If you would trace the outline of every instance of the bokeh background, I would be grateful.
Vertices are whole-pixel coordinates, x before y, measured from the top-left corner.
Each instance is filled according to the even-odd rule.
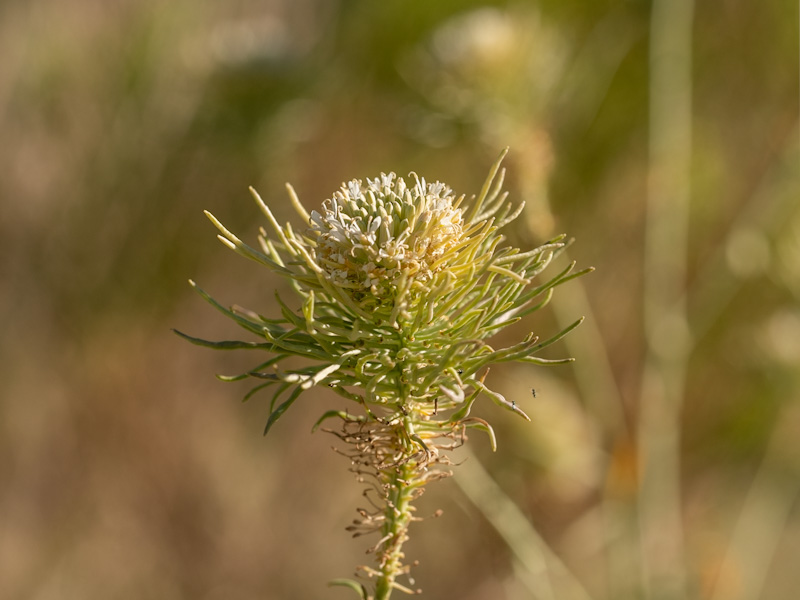
[[[479,412],[498,429],[499,450],[475,435],[455,478],[435,484],[420,501],[420,516],[444,508],[443,517],[416,525],[406,554],[422,563],[413,573],[428,598],[476,600],[669,598],[794,599],[800,582],[800,158],[798,150],[798,10],[794,2],[624,0],[513,2],[465,0],[282,0],[214,2],[199,0],[32,0],[0,3],[0,597],[6,599],[299,600],[352,597],[352,591],[324,586],[370,560],[367,539],[351,540],[344,530],[361,501],[359,487],[327,434],[308,431],[322,410],[341,406],[330,393],[309,393],[262,439],[269,397],[239,403],[247,388],[213,378],[251,366],[253,357],[211,352],[182,342],[170,328],[213,339],[237,337],[236,328],[202,301],[185,282],[190,276],[223,302],[275,313],[273,292],[286,284],[221,247],[201,210],[208,209],[245,239],[253,239],[262,219],[246,190],[253,184],[283,220],[293,218],[282,186],[289,180],[310,208],[329,196],[343,180],[391,171],[445,181],[459,192],[476,192],[499,150],[509,145],[507,189],[528,208],[508,237],[526,247],[563,231],[576,238],[569,257],[597,272],[557,291],[554,304],[505,336],[548,335],[582,314],[587,322],[552,352],[579,358],[574,365],[546,369],[524,366],[491,372],[496,387],[534,416],[528,424],[486,402]]]

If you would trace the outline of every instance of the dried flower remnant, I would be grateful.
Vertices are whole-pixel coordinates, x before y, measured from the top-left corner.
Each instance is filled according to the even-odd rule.
[[[507,400],[484,383],[491,364],[515,361],[541,365],[564,363],[572,359],[546,360],[533,355],[560,338],[581,321],[541,343],[532,333],[510,348],[494,348],[484,340],[548,303],[555,287],[589,271],[574,272],[572,264],[546,282],[534,281],[565,245],[563,235],[527,252],[505,245],[499,230],[518,216],[523,206],[513,204],[502,191],[504,151],[493,166],[480,194],[468,202],[441,182],[429,183],[413,174],[410,183],[392,173],[371,179],[350,181],[309,215],[289,185],[290,200],[307,226],[302,230],[279,225],[267,205],[251,190],[276,236],[261,231],[258,249],[245,244],[207,212],[220,232],[219,239],[230,248],[289,279],[303,306],[295,312],[277,296],[282,316],[272,319],[244,309],[224,307],[196,287],[205,299],[245,329],[259,336],[259,341],[212,342],[180,334],[196,344],[217,348],[265,350],[270,358],[247,372],[221,379],[231,381],[254,378],[259,382],[248,395],[275,386],[265,434],[306,389],[324,384],[352,404],[347,409],[324,412],[313,428],[338,420],[338,426],[326,429],[345,443],[341,452],[348,457],[370,503],[348,529],[357,536],[376,532],[378,539],[372,548],[377,564],[358,568],[360,573],[373,580],[373,590],[356,581],[340,580],[331,583],[352,587],[363,599],[384,600],[395,590],[414,592],[402,548],[415,517],[413,503],[429,482],[451,475],[447,453],[465,442],[468,428],[486,432],[495,448],[495,435],[488,421],[469,415],[477,397],[484,395],[500,406],[527,418],[517,402]],[[291,356],[308,358],[309,366],[281,369],[282,361]],[[408,586],[397,579],[406,576]]]

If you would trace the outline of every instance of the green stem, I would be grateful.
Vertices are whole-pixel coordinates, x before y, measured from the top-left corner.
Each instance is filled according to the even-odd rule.
[[[407,532],[412,516],[411,502],[413,498],[413,483],[415,465],[409,461],[400,465],[389,475],[387,501],[385,512],[385,523],[381,533],[387,538],[383,552],[383,558],[380,570],[380,576],[377,581],[374,600],[388,600],[395,586],[395,579],[403,570],[402,560],[404,556],[402,549],[404,543],[408,538]]]
[[[694,0],[657,0],[652,3],[650,33],[650,67],[649,164],[646,218],[644,289],[644,326],[647,344],[641,383],[642,387],[638,419],[638,441],[639,484],[638,501],[644,597],[648,600],[684,600],[690,596],[685,550],[681,492],[681,413],[685,396],[686,374],[693,342],[688,320],[686,301],[687,261],[691,189],[692,127],[692,41]]]

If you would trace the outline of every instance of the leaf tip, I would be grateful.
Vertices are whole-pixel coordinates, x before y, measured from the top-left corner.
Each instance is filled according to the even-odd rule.
[[[263,204],[263,201],[260,195],[253,186],[248,186],[249,191],[253,197],[259,204]]]
[[[365,587],[361,584],[352,580],[346,579],[336,579],[328,582],[328,586],[331,587],[338,586],[343,587],[347,587],[351,589],[357,593],[363,600],[368,600],[369,596],[367,591]]]

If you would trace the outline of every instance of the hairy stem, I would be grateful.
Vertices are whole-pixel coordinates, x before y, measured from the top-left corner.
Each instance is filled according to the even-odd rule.
[[[396,586],[395,578],[406,570],[402,561],[404,557],[402,546],[408,538],[407,532],[412,516],[412,510],[411,502],[414,496],[414,488],[413,484],[416,466],[414,462],[408,461],[399,465],[388,475],[387,488],[387,500],[384,514],[385,522],[382,531],[383,536],[386,541],[380,566],[380,575],[376,583],[375,600],[387,600]]]

